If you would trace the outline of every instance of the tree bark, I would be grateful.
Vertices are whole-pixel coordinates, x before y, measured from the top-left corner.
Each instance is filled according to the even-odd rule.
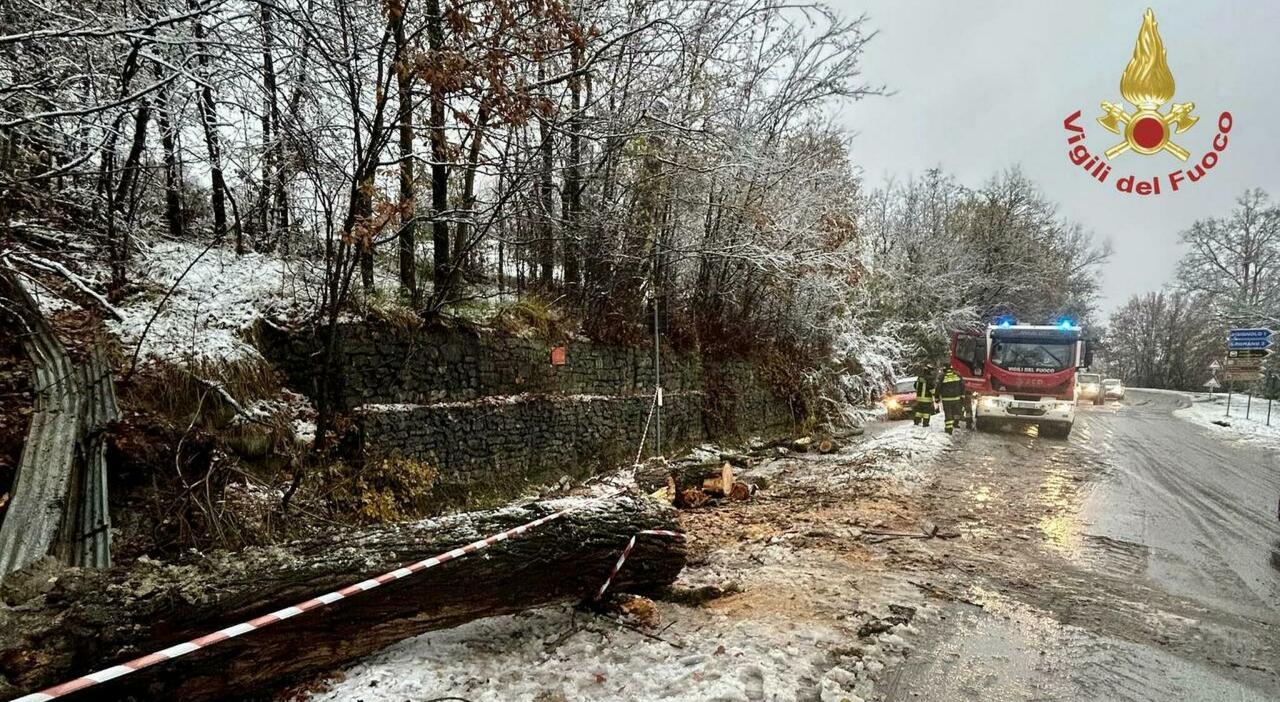
[[[468,150],[467,164],[463,176],[462,209],[466,214],[466,218],[455,225],[453,252],[455,269],[469,270],[469,254],[474,242],[470,241],[472,228],[475,220],[474,210],[476,199],[475,184],[485,131],[488,122],[490,111],[487,105],[482,102],[478,109],[476,123]]]
[[[276,219],[278,202],[273,207],[273,196],[277,179],[275,171],[280,167],[279,148],[280,143],[278,93],[274,54],[274,23],[273,12],[269,4],[263,4],[260,9],[260,21],[263,38],[262,61],[264,100],[263,113],[261,118],[263,153],[262,171],[258,206],[262,235],[265,240],[274,244],[279,223]]]
[[[549,98],[544,110],[539,112],[538,118],[540,167],[539,174],[537,231],[538,235],[537,249],[541,283],[549,288],[553,282],[555,260],[554,231],[554,205],[553,201],[554,183],[553,177],[554,155],[554,140],[551,122],[553,118]],[[544,77],[543,68],[540,62],[538,72],[539,80]]]
[[[130,147],[116,187],[115,202],[116,209],[123,209],[130,196],[134,182],[140,169],[141,158],[145,148],[147,128],[150,120],[151,106],[149,100],[143,99],[136,110]],[[126,260],[129,256],[129,246],[126,240],[122,245],[122,252]]]
[[[161,90],[157,112],[157,120],[164,154],[163,158],[165,170],[165,217],[170,236],[177,240],[183,240],[185,236],[185,220],[182,201],[182,176],[177,152],[176,135],[170,112],[169,91]]]
[[[352,535],[322,537],[285,546],[210,555],[182,565],[142,562],[106,571],[64,570],[44,595],[27,592],[24,606],[0,609],[0,694],[33,690],[170,646],[381,574],[541,517],[557,508],[552,502],[454,516],[413,524],[379,528]],[[308,612],[95,688],[103,698],[181,699],[188,701],[265,698],[282,686],[332,670],[407,637],[473,620],[560,602],[586,599],[602,584],[627,541],[641,529],[675,529],[675,511],[646,498],[619,497],[580,510],[470,556],[456,559],[312,612]],[[683,540],[649,535],[641,538],[611,587],[614,591],[655,589],[672,583],[686,562]],[[20,579],[5,587],[11,599],[25,588]],[[32,576],[32,583],[48,583],[48,572]]]
[[[447,137],[445,131],[445,104],[443,83],[444,77],[436,75],[430,86],[429,108],[430,136],[432,163],[432,230],[433,252],[433,296],[436,306],[450,298],[449,288],[451,259],[448,222],[442,216],[448,207],[448,160]],[[443,54],[444,42],[443,20],[439,0],[426,0],[426,15],[428,43],[434,61],[439,61]]]
[[[577,295],[580,282],[580,225],[582,217],[582,162],[581,133],[583,128],[582,113],[582,77],[576,76],[569,80],[571,114],[568,121],[568,160],[564,173],[564,220],[562,250],[564,269],[564,282],[571,295]],[[583,60],[583,46],[576,40],[570,47],[571,71],[580,70]]]
[[[408,43],[404,26],[405,5],[402,1],[389,8],[395,46],[394,69],[396,73],[398,106],[399,188],[399,208],[400,228],[398,234],[398,252],[400,295],[416,306],[419,300],[416,272],[416,231],[417,227],[416,200],[414,189],[414,148],[412,78]]]
[[[224,177],[221,160],[221,150],[218,132],[216,103],[211,86],[213,78],[209,70],[208,48],[204,42],[206,34],[202,21],[198,18],[194,23],[194,34],[196,41],[197,63],[203,84],[199,91],[197,103],[209,158],[211,185],[211,199],[214,217],[214,236],[219,239],[225,237],[227,230],[226,195],[227,186]],[[243,254],[245,250],[242,231],[237,227],[236,238],[236,254]],[[194,11],[201,9],[195,0],[189,0],[189,7]]]

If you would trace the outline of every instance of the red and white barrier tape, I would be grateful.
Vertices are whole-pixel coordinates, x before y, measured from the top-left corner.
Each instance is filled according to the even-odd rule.
[[[604,595],[626,560],[636,545],[637,537],[641,535],[653,535],[677,538],[685,538],[684,533],[662,530],[644,530],[638,532],[631,537],[614,566],[611,572],[594,597],[594,601],[599,601]]]
[[[593,499],[466,545],[341,589],[215,632],[75,679],[68,682],[17,698],[11,702],[45,702],[121,677],[164,661],[172,660],[232,638],[238,637],[314,609],[318,609],[358,594],[470,554],[529,531],[600,500],[616,496],[624,490],[619,489]],[[634,536],[605,585],[606,589],[635,542]],[[682,536],[678,532],[642,531],[641,535],[648,533]]]

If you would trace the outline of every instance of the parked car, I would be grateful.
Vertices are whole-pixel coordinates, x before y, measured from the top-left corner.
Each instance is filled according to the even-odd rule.
[[[1104,379],[1102,383],[1106,399],[1124,399],[1125,395],[1125,389],[1120,379]]]
[[[1094,373],[1082,373],[1077,373],[1078,398],[1081,402],[1087,400],[1092,401],[1096,406],[1104,403],[1104,393],[1102,387],[1102,378],[1100,374]]]
[[[912,376],[895,380],[893,386],[882,402],[886,409],[887,418],[891,420],[898,420],[905,419],[911,416],[916,398],[915,385],[917,380],[916,376]]]

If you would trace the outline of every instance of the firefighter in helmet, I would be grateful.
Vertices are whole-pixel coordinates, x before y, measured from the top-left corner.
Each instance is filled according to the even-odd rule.
[[[939,383],[938,392],[943,409],[945,431],[949,434],[953,433],[956,421],[965,421],[964,412],[964,384],[960,375],[951,367],[947,366]]]
[[[915,387],[916,398],[914,402],[913,413],[913,424],[928,427],[935,407],[936,391],[932,369],[925,365],[918,372]]]

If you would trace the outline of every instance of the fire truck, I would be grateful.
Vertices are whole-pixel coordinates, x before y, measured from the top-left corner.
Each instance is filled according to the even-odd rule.
[[[952,336],[951,365],[963,379],[969,397],[972,426],[979,431],[992,431],[1006,424],[1036,425],[1041,436],[1067,438],[1074,424],[1077,399],[1076,375],[1078,370],[1092,364],[1092,349],[1089,341],[1083,338],[1081,328],[1068,320],[1052,325],[1022,325],[1006,319],[989,326],[983,331],[954,332]]]

